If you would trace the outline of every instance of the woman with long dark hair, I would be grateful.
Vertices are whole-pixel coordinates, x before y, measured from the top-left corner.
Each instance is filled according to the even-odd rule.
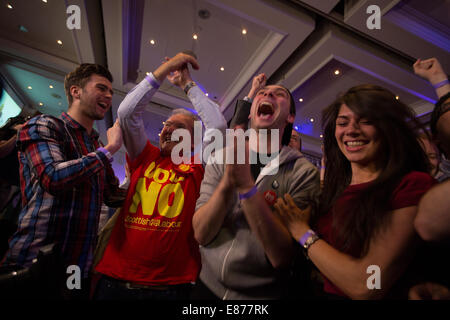
[[[332,296],[340,296],[355,299],[366,299],[388,297],[396,298],[407,297],[407,292],[412,280],[410,273],[416,267],[415,256],[420,244],[413,225],[419,199],[434,183],[434,179],[428,174],[429,162],[417,139],[420,126],[410,108],[395,98],[394,94],[383,88],[373,85],[360,85],[350,89],[326,109],[323,114],[325,156],[327,160],[323,192],[317,213],[310,220],[310,210],[301,210],[294,205],[289,195],[277,201],[275,208],[288,227],[293,237],[303,245],[309,258],[324,276],[324,292]]]

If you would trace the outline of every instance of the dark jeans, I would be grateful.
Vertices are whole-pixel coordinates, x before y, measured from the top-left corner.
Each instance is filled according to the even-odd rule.
[[[127,286],[125,281],[118,280],[107,276],[102,276],[98,283],[94,297],[95,300],[165,300],[169,301],[174,300],[188,300],[192,286],[191,284],[169,285],[166,290],[157,289],[141,288],[131,287]]]

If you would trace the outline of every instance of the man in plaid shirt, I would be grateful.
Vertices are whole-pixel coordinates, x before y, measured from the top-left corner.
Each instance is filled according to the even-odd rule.
[[[82,291],[86,293],[88,288],[88,279],[97,238],[98,224],[102,203],[115,207],[120,206],[127,192],[118,188],[118,181],[111,166],[112,156],[122,146],[122,134],[118,121],[107,132],[108,144],[102,147],[99,141],[99,134],[93,129],[94,121],[103,119],[112,102],[112,76],[106,68],[95,64],[83,64],[65,77],[65,89],[69,104],[68,111],[62,113],[59,119],[46,114],[29,120],[19,132],[17,144],[19,151],[19,157],[21,177],[22,210],[19,218],[18,229],[10,241],[10,248],[3,265],[14,265],[22,267],[29,267],[37,256],[39,249],[48,244],[56,243],[63,265],[59,271],[63,277],[60,281],[63,288],[66,284],[66,269],[70,264],[80,267],[82,280]]]

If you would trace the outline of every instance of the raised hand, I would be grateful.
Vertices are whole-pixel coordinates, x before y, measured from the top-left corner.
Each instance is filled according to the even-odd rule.
[[[177,70],[168,74],[167,77],[168,81],[172,83],[172,84],[181,88],[182,89],[184,89],[187,84],[192,81],[188,68],[182,68],[181,70]]]
[[[432,84],[435,84],[448,78],[447,77],[441,66],[439,62],[436,58],[432,58],[424,60],[419,59],[414,63],[413,67],[415,74],[416,74],[427,80]]]
[[[252,99],[253,99],[257,92],[261,89],[265,87],[267,79],[266,75],[263,73],[261,73],[253,78],[251,90],[250,90],[248,95],[247,96]]]
[[[237,189],[240,193],[244,193],[250,190],[254,185],[254,180],[251,174],[250,164],[249,149],[249,142],[246,140],[244,145],[237,145],[238,138],[234,136],[234,143],[232,148],[226,149],[227,163],[232,163],[226,165],[225,172],[224,176],[226,180],[228,186]],[[243,129],[242,132],[243,135]]]
[[[192,69],[198,70],[199,66],[197,60],[191,55],[184,53],[180,52],[172,58],[166,57],[164,63],[153,72],[153,75],[160,83],[172,72],[183,69],[186,69],[189,64],[194,68]]]
[[[107,134],[108,144],[104,147],[112,154],[113,154],[119,150],[123,143],[122,131],[119,123],[119,119],[117,119],[113,126],[107,130]]]

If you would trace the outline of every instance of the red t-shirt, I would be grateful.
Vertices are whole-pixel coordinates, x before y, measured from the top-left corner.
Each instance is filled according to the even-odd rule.
[[[423,194],[427,192],[435,183],[435,180],[429,174],[421,172],[413,171],[406,175],[405,176],[394,191],[390,203],[390,209],[394,210],[411,206],[417,206]],[[360,184],[348,186],[336,202],[331,210],[324,216],[319,219],[317,226],[317,230],[322,239],[332,246],[336,246],[336,239],[334,235],[332,226],[333,222],[333,207],[336,215],[352,205],[352,201],[369,186],[370,182]],[[329,280],[324,275],[324,292],[341,296],[345,296],[346,295]]]
[[[125,202],[102,259],[96,267],[96,271],[114,278],[146,285],[173,285],[196,281],[200,268],[200,257],[198,245],[194,238],[192,226],[192,219],[204,172],[202,165],[196,164],[173,164],[170,157],[160,157],[160,150],[148,143],[138,158],[132,162],[128,161],[131,174],[130,186]]]

